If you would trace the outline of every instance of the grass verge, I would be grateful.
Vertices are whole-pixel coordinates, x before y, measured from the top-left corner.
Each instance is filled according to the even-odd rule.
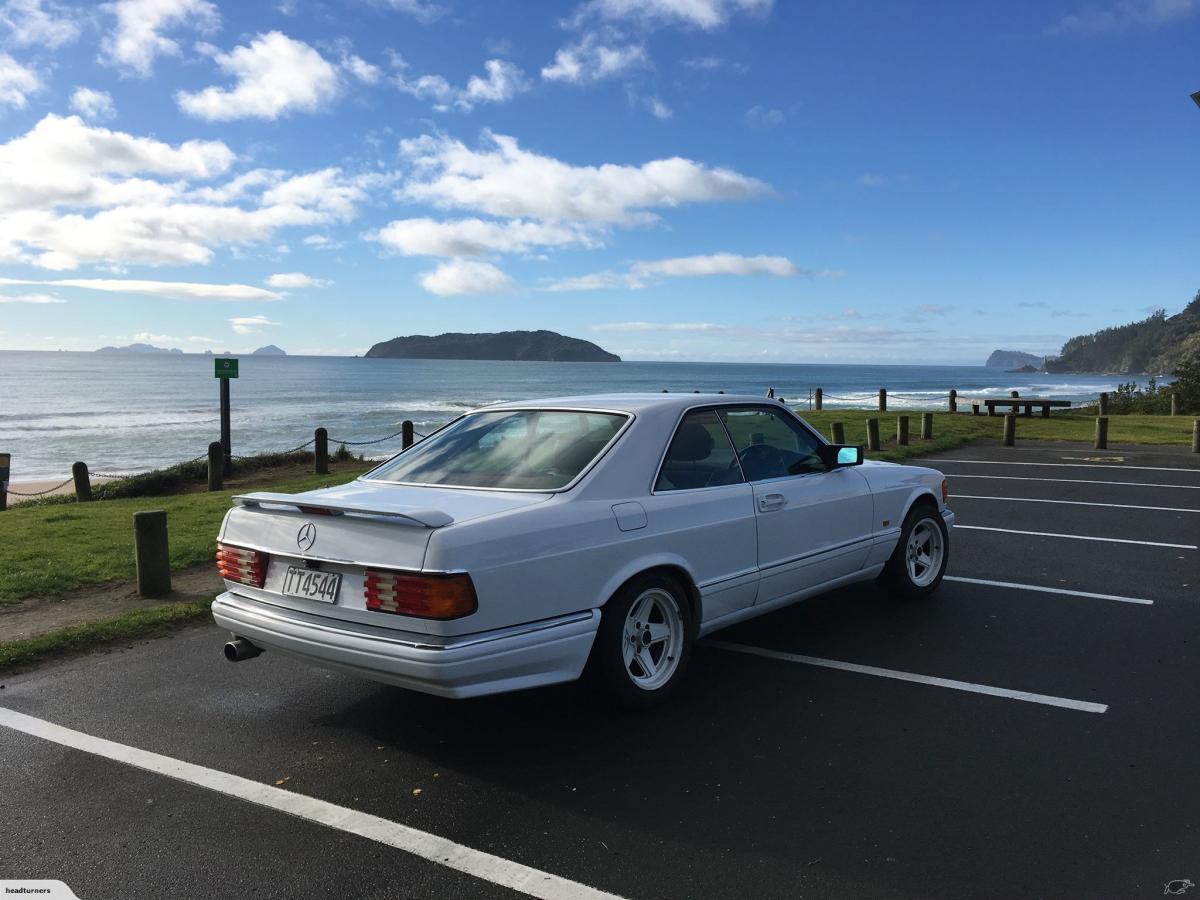
[[[99,621],[67,627],[32,638],[0,643],[0,673],[51,657],[160,633],[174,626],[199,619],[208,614],[211,599],[195,601],[169,603],[147,609],[139,609]]]

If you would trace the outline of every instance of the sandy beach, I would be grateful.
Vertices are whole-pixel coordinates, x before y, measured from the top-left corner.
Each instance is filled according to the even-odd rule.
[[[17,491],[21,494],[30,494],[48,491],[44,496],[53,496],[74,493],[74,486],[70,474],[61,479],[19,482],[13,482],[8,485],[7,504],[10,508],[19,503],[31,500],[36,498],[24,496],[18,496]],[[113,479],[93,475],[90,480],[93,487],[103,484]]]

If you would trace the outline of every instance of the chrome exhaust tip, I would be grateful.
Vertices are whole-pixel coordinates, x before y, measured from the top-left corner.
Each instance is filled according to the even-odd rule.
[[[262,650],[244,638],[236,638],[225,644],[223,650],[225,658],[231,662],[238,662],[254,658],[261,654]]]

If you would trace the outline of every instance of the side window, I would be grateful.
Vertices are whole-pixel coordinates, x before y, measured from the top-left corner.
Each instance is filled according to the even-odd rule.
[[[655,491],[672,491],[741,483],[744,479],[738,461],[725,430],[716,414],[712,410],[692,412],[686,415],[678,427],[665,457],[655,487]]]
[[[721,416],[734,443],[739,461],[747,479],[752,482],[793,475],[828,471],[817,451],[819,440],[788,415],[765,408],[722,409]]]

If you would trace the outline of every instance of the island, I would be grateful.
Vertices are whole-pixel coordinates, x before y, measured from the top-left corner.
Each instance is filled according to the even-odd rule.
[[[1021,351],[1005,350],[995,350],[989,356],[985,364],[987,368],[1002,368],[1009,371],[1027,366],[1032,366],[1034,371],[1040,370],[1044,363],[1044,357]]]
[[[1071,338],[1063,346],[1061,355],[1056,359],[1047,361],[1047,371],[1057,373],[1152,374],[1169,374],[1192,355],[1200,352],[1200,291],[1187,306],[1175,316],[1168,316],[1162,308],[1143,320]]]
[[[128,353],[151,354],[183,354],[183,351],[177,348],[162,348],[143,343],[133,343],[123,346],[105,346],[97,349],[95,352],[100,353]]]
[[[284,350],[275,345],[271,344],[255,349],[252,353],[253,356],[267,356],[282,357],[287,355]]]
[[[435,336],[420,335],[402,336],[373,345],[364,355],[369,358],[480,360],[515,361],[616,362],[620,362],[620,357],[604,350],[594,343],[545,330],[490,333],[446,333]]]

